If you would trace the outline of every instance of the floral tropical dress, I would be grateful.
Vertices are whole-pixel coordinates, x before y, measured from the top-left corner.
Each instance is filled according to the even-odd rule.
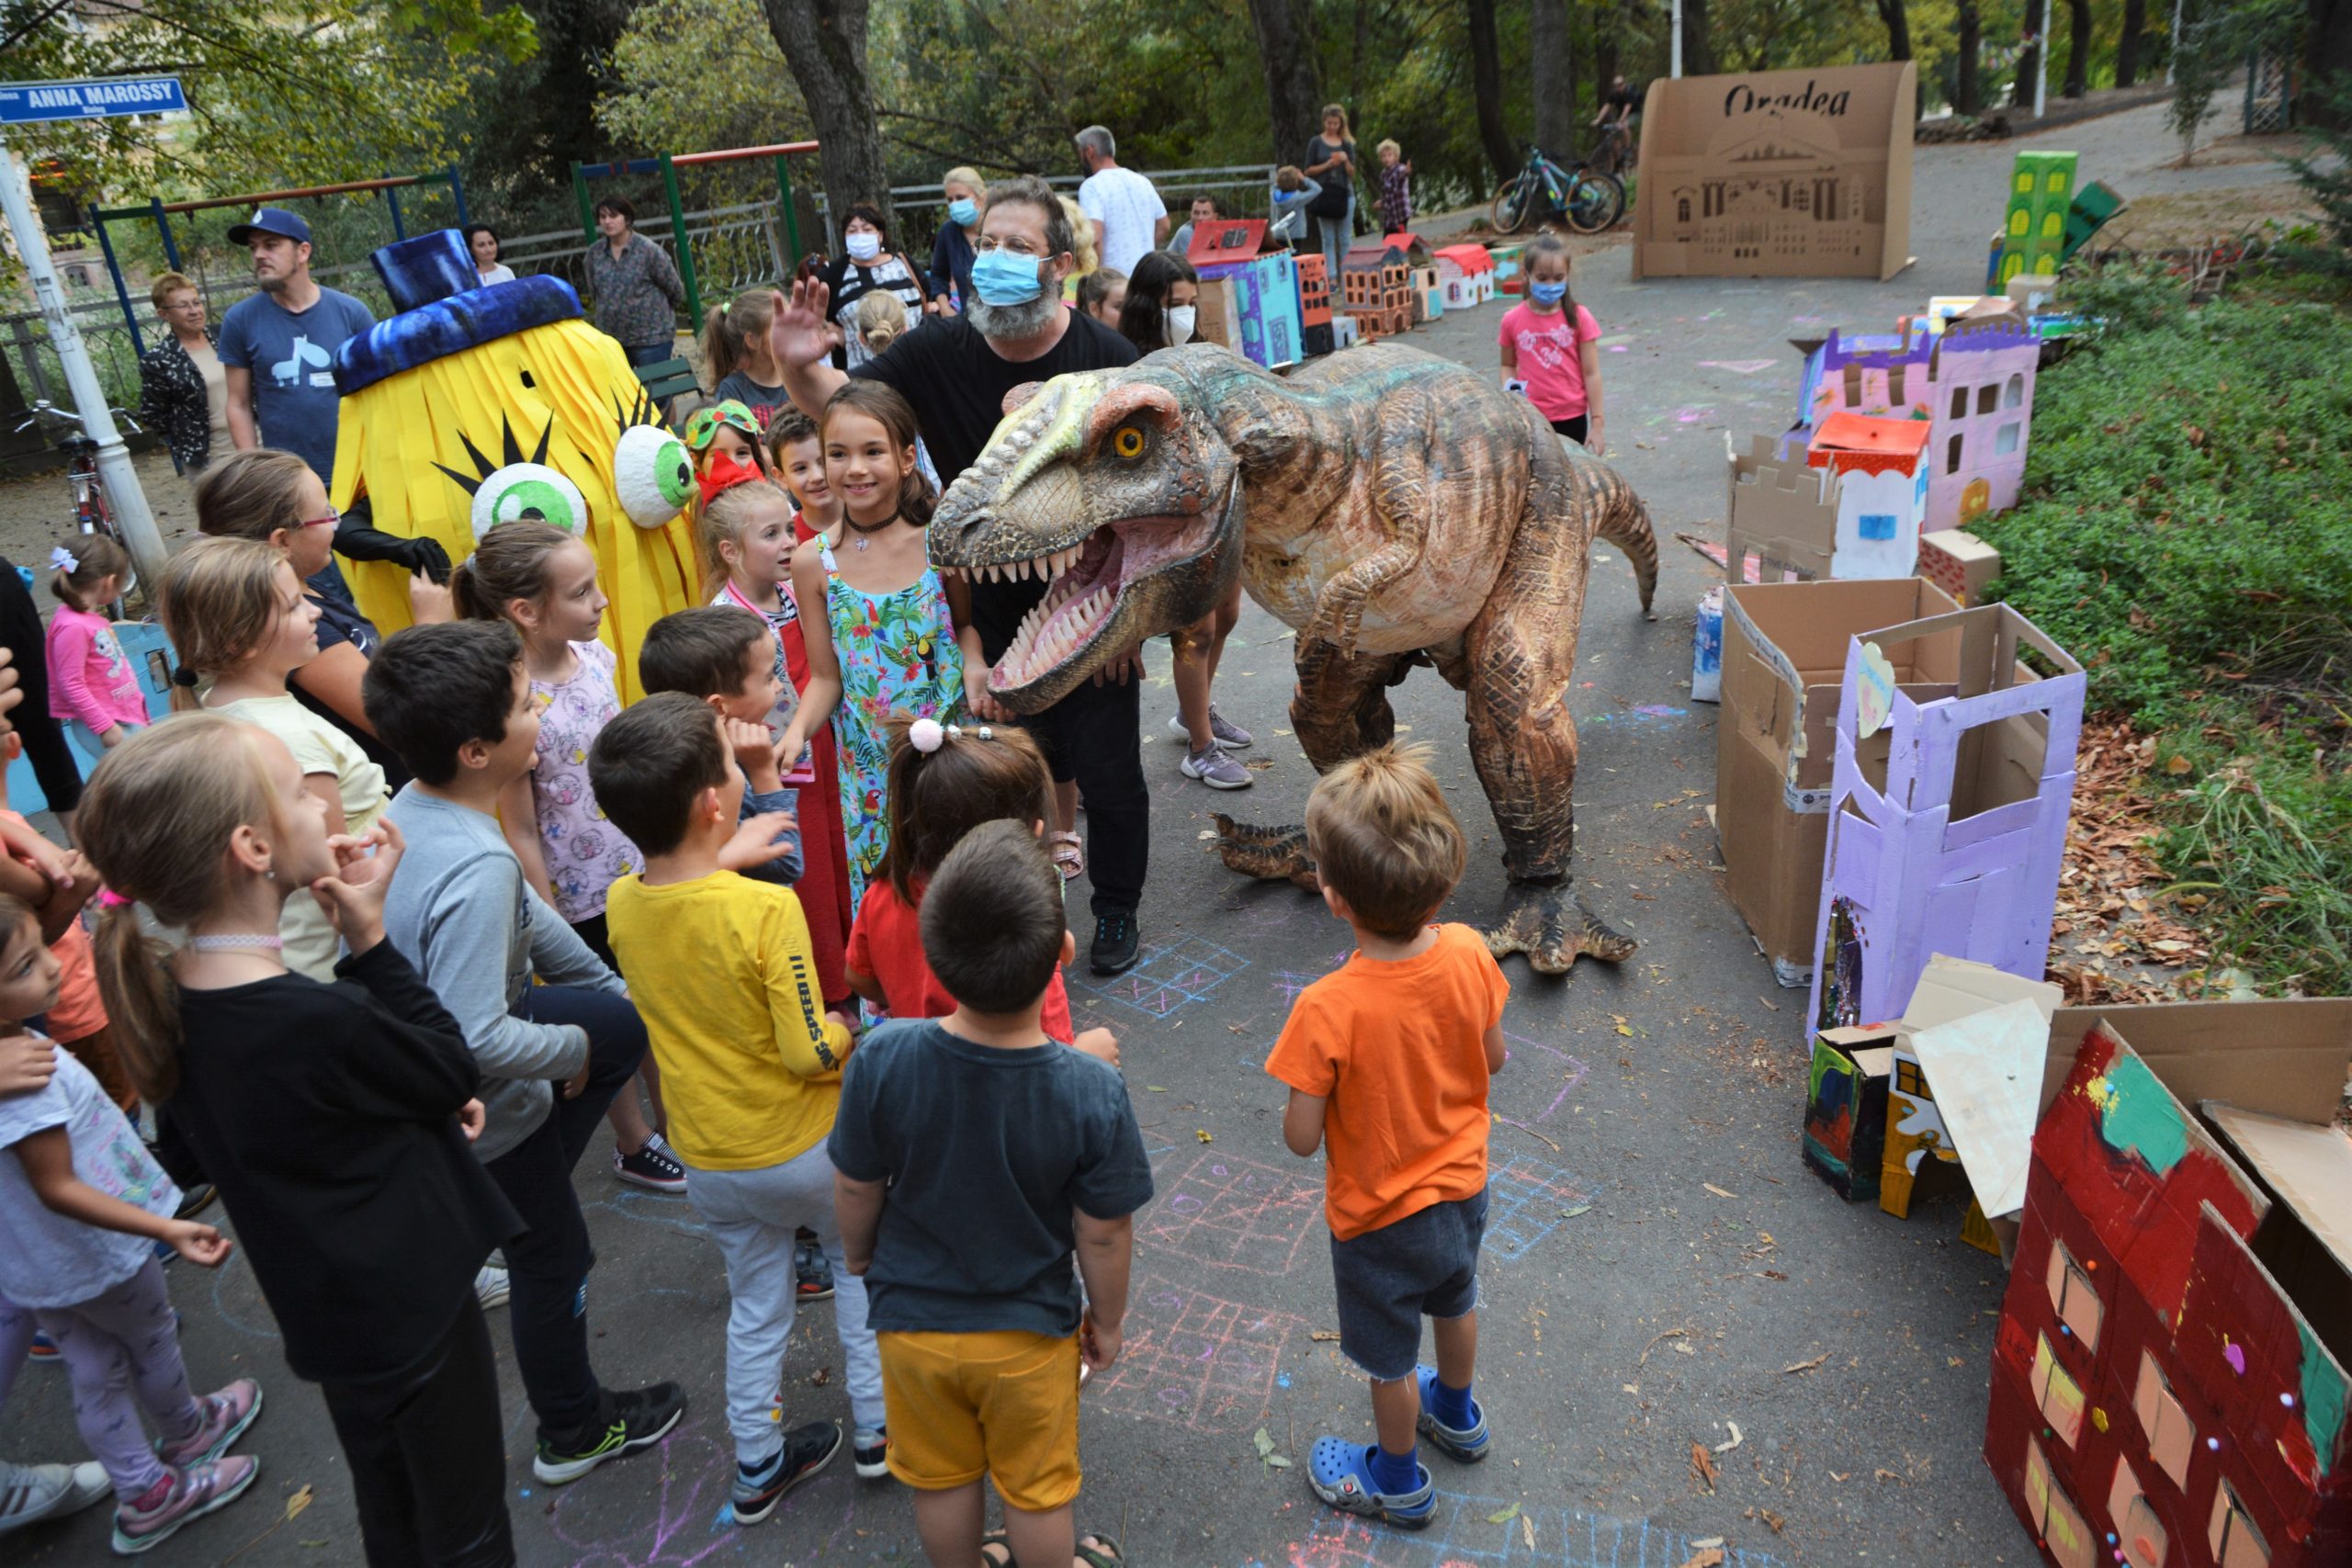
[[[963,664],[942,581],[929,566],[909,586],[887,595],[869,595],[844,581],[830,544],[820,549],[827,578],[827,615],[842,685],[842,698],[832,717],[845,843],[848,851],[852,921],[867,886],[878,874],[889,841],[886,781],[888,750],[888,721],[895,713],[947,723],[961,720],[965,698]]]

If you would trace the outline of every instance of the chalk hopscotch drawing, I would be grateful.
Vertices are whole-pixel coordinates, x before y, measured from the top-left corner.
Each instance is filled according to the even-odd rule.
[[[1528,1507],[1498,1524],[1488,1517],[1510,1507],[1505,1499],[1440,1493],[1432,1524],[1425,1530],[1409,1534],[1327,1511],[1306,1540],[1289,1546],[1288,1568],[1468,1568],[1472,1564],[1525,1564],[1532,1568],[1675,1568],[1698,1555],[1690,1536],[1641,1520],[1623,1520],[1577,1510],[1545,1506]],[[1725,1544],[1721,1561],[1724,1568],[1787,1568],[1776,1556]],[[1534,1547],[1526,1545],[1527,1528],[1533,1529]]]
[[[1298,995],[1308,987],[1340,967],[1351,954],[1353,949],[1342,948],[1328,956],[1321,969],[1313,972],[1283,970],[1277,973],[1272,985],[1282,993],[1282,1000],[1285,1006],[1294,1002]]]
[[[1526,1121],[1498,1111],[1498,1120],[1522,1128],[1549,1120],[1589,1076],[1589,1065],[1580,1058],[1537,1040],[1506,1031],[1505,1037],[1510,1055],[1520,1058],[1515,1070],[1497,1085],[1498,1091],[1512,1090],[1531,1079],[1540,1086],[1557,1083],[1544,1109]]]
[[[572,1493],[558,1493],[547,1518],[556,1539],[578,1554],[571,1568],[692,1568],[718,1555],[740,1551],[742,1532],[729,1520],[723,1535],[714,1527],[714,1510],[727,1514],[733,1461],[732,1449],[698,1429],[700,1422],[689,1422],[662,1441],[659,1458],[660,1493],[654,1518],[596,1540],[576,1537],[566,1526]]]
[[[1135,969],[1102,983],[1071,976],[1071,983],[1155,1018],[1165,1018],[1185,1005],[1205,999],[1223,982],[1248,966],[1250,961],[1198,937],[1185,936],[1171,943],[1147,945]]]
[[[1274,1276],[1289,1273],[1306,1237],[1322,1233],[1323,1184],[1318,1180],[1246,1159],[1204,1152],[1137,1217],[1136,1240],[1180,1255],[1194,1262]]]
[[[1245,1431],[1265,1420],[1285,1343],[1306,1327],[1306,1320],[1292,1314],[1253,1306],[1180,1286],[1155,1275],[1145,1275],[1135,1285],[1125,1328],[1125,1342],[1119,1360],[1087,1384],[1086,1404],[1102,1410],[1166,1421],[1204,1432]]]
[[[1524,1255],[1575,1214],[1595,1203],[1601,1189],[1563,1169],[1529,1158],[1518,1158],[1490,1165],[1488,1216],[1481,1251],[1482,1258],[1506,1262]]]

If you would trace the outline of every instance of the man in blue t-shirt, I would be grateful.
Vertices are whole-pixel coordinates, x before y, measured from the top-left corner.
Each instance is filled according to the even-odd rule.
[[[311,273],[311,244],[307,222],[288,210],[264,207],[227,232],[230,243],[248,247],[259,292],[240,301],[227,311],[218,336],[218,354],[225,371],[228,426],[234,447],[243,451],[265,445],[299,455],[332,488],[339,399],[332,370],[335,352],[348,339],[365,333],[376,320],[361,299],[315,283]]]

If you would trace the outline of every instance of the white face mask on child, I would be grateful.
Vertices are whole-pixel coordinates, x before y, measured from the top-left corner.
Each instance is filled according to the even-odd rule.
[[[1193,306],[1170,307],[1167,312],[1168,334],[1171,345],[1182,345],[1191,341],[1196,327],[1197,308]]]

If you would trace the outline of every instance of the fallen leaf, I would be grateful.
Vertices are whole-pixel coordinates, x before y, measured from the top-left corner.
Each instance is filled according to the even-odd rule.
[[[1702,1183],[1707,1191],[1724,1199],[1735,1199],[1736,1195],[1712,1183]]]
[[[1526,1546],[1532,1553],[1535,1548],[1535,1533],[1531,1516],[1522,1515],[1521,1519],[1522,1538]]]
[[[1832,1479],[1841,1483],[1849,1480],[1851,1472],[1830,1472]]]
[[[1164,1086],[1146,1086],[1148,1092],[1162,1093],[1170,1092]]]
[[[1261,1427],[1255,1431],[1252,1440],[1259,1456],[1261,1460],[1274,1452],[1275,1444],[1266,1427]]]
[[[1744,1440],[1736,1423],[1726,1420],[1726,1425],[1732,1436],[1728,1441],[1714,1445],[1713,1451],[1718,1454],[1726,1453],[1740,1447]]]
[[[1560,1210],[1560,1217],[1566,1218],[1576,1217],[1590,1211],[1593,1206],[1591,1203],[1586,1203]]]
[[[820,1366],[808,1379],[810,1387],[824,1387],[830,1381],[831,1370],[829,1366]]]
[[[300,1516],[311,1506],[313,1499],[311,1485],[304,1484],[288,1497],[285,1506],[284,1519],[290,1520]]]
[[[1902,1483],[1903,1477],[1889,1469],[1880,1468],[1874,1471],[1874,1478],[1882,1483],[1890,1482]]]
[[[1514,1502],[1505,1508],[1486,1516],[1487,1522],[1497,1524],[1506,1524],[1515,1517],[1520,1517],[1521,1511],[1520,1504]]]
[[[1638,1384],[1630,1382],[1621,1384],[1622,1390],[1629,1394],[1638,1396],[1640,1391]]]
[[[1269,1467],[1276,1469],[1290,1469],[1293,1463],[1288,1458],[1279,1454],[1271,1454],[1265,1457],[1265,1462]]]
[[[1216,840],[1217,836],[1215,829],[1201,829],[1196,834],[1196,840],[1207,841]]]
[[[1783,1368],[1783,1374],[1792,1374],[1808,1372],[1822,1366],[1827,1359],[1826,1352],[1810,1359],[1791,1365]]]
[[[1213,1135],[1204,1129],[1196,1129],[1196,1136],[1199,1142],[1204,1145],[1214,1143]]]
[[[1670,1348],[1678,1353],[1693,1356],[1697,1354],[1696,1348],[1686,1339],[1678,1339],[1673,1341]]]
[[[1786,1521],[1784,1517],[1770,1510],[1758,1510],[1758,1517],[1777,1535],[1783,1532]]]
[[[1694,1441],[1690,1446],[1690,1461],[1694,1481],[1709,1494],[1714,1493],[1717,1472],[1712,1458],[1703,1445]]]
[[[1700,1550],[1681,1564],[1679,1568],[1720,1568],[1726,1561],[1723,1549],[1711,1547]]]
[[[1764,1246],[1775,1246],[1776,1242],[1770,1233],[1758,1231],[1758,1239]]]
[[[1310,1332],[1310,1340],[1316,1342],[1336,1342],[1341,1338],[1340,1332],[1334,1330],[1317,1330]]]
[[[1962,1358],[1954,1356],[1947,1358],[1948,1368],[1962,1368],[1965,1363]]]
[[[1626,1024],[1620,1022],[1615,1027],[1615,1032],[1621,1035],[1628,1037],[1632,1037],[1635,1032]]]

